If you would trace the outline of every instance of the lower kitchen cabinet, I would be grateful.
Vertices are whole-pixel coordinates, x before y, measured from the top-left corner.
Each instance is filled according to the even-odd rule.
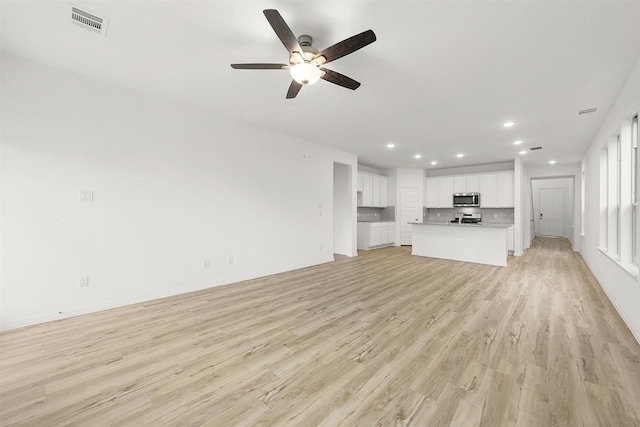
[[[514,252],[514,226],[512,226],[507,229],[507,234],[506,232],[507,238],[507,250],[510,252]]]
[[[393,244],[395,240],[395,222],[358,222],[357,235],[357,248],[366,250]]]

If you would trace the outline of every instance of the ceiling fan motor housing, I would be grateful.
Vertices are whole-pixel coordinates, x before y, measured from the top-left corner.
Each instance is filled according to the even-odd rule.
[[[298,37],[298,41],[303,51],[303,55],[305,62],[309,62],[316,56],[319,51],[312,46],[313,40],[311,36],[307,35],[301,35]]]

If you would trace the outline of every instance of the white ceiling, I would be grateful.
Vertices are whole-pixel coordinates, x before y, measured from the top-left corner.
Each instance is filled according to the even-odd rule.
[[[429,162],[437,159],[439,168],[513,160],[520,149],[511,143],[518,138],[524,140],[523,148],[542,146],[543,150],[523,156],[526,164],[542,164],[553,158],[560,164],[579,162],[640,55],[640,2],[606,1],[376,1],[232,1],[77,1],[73,3],[110,20],[105,38],[70,25],[65,2],[1,2],[1,49],[12,54],[138,90],[196,103],[246,122],[358,154],[361,163],[374,167],[430,167]],[[363,30],[374,29],[378,41],[328,66],[363,83],[354,92],[323,81],[303,89],[295,100],[284,99],[290,81],[289,72],[233,70],[228,64],[247,62],[287,62],[287,53],[261,12],[268,7],[278,9],[296,35],[311,34],[316,48],[322,49]],[[599,107],[596,114],[577,116],[577,109]],[[500,124],[512,119],[517,125],[507,130]],[[393,151],[384,147],[390,140],[398,145]],[[419,161],[413,158],[415,152],[424,155]],[[459,152],[466,154],[461,160],[454,156]]]

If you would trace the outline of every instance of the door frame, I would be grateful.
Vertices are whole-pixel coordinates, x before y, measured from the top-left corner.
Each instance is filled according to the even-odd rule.
[[[537,195],[538,201],[538,205],[539,211],[542,210],[542,200],[541,193],[544,191],[559,190],[562,195],[562,202],[560,208],[562,213],[560,218],[561,226],[560,235],[547,234],[543,234],[542,222],[539,221],[544,221],[544,217],[540,220],[538,212],[538,217],[539,233],[535,234],[538,236],[545,237],[565,237],[565,207],[565,189],[561,187],[549,187],[547,188],[540,188]]]
[[[529,234],[525,231],[524,236],[526,239],[524,243],[524,249],[530,248],[533,239],[529,237],[534,223],[533,212],[533,182],[539,180],[572,179],[573,192],[565,192],[566,197],[565,201],[570,199],[571,203],[569,210],[565,210],[565,214],[570,213],[573,226],[573,231],[569,232],[572,242],[572,249],[579,252],[580,246],[579,234],[580,226],[580,218],[579,213],[575,208],[580,206],[580,192],[575,188],[580,186],[580,169],[578,168],[575,174],[553,174],[545,175],[544,171],[535,174],[525,176],[525,180],[529,184],[525,186],[526,190],[532,197],[524,197],[524,201],[525,205],[523,210],[524,216],[523,227],[529,227]]]
[[[417,222],[422,221],[423,216],[422,207],[420,201],[420,187],[401,187],[398,195],[398,199],[399,211],[397,216],[398,220],[397,223],[398,225],[397,230],[396,241],[398,242],[398,246],[407,245],[402,242],[402,238],[403,218],[402,216],[403,200],[404,199],[403,194],[405,190],[412,190],[416,192],[417,206]]]

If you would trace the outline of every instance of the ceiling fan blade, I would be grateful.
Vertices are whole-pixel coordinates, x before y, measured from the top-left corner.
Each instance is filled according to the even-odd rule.
[[[322,79],[340,86],[350,89],[355,90],[362,84],[344,75],[334,71],[324,68],[320,68],[323,72]]]
[[[278,11],[274,9],[265,9],[263,12],[276,34],[291,55],[295,52],[303,53],[302,49],[297,39]]]
[[[230,64],[232,68],[237,69],[289,69],[291,65],[283,64],[259,63],[247,63],[243,64]]]
[[[301,89],[303,85],[299,83],[294,80],[293,79],[287,93],[286,98],[289,99],[295,98]]]
[[[317,61],[321,64],[325,64],[333,61],[360,49],[376,41],[376,35],[371,29],[346,39],[327,48],[315,55],[314,61],[316,61],[322,57],[324,57],[325,61]]]

